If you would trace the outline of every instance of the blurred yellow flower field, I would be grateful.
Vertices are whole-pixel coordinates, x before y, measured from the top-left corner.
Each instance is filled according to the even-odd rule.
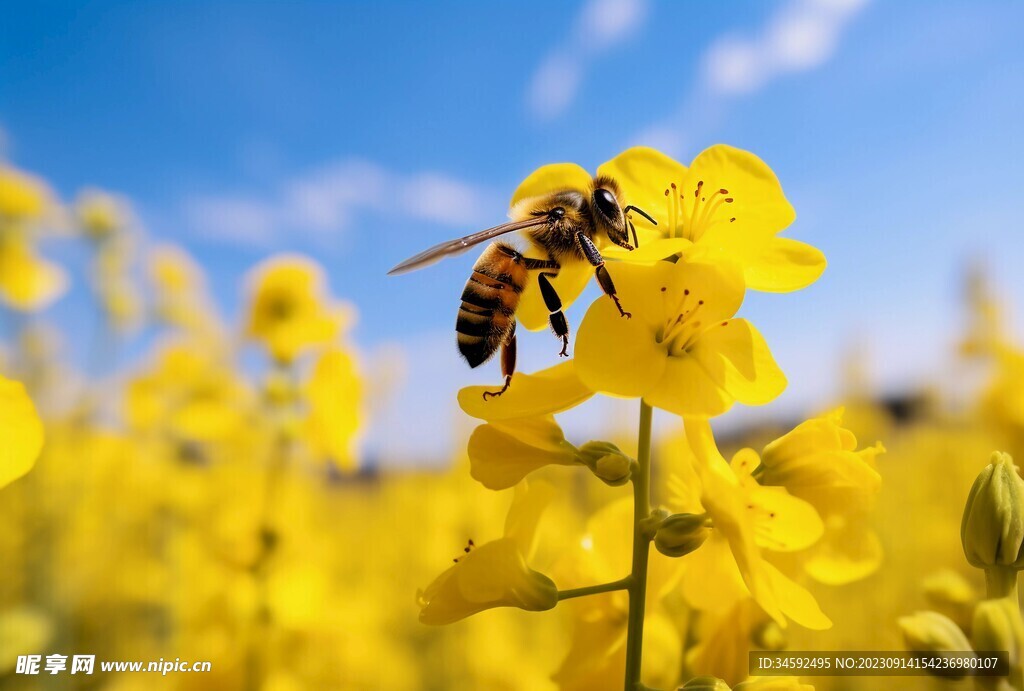
[[[379,64],[343,87],[346,111],[368,111],[386,130],[339,124],[337,136],[406,152],[414,139],[432,145],[415,174],[353,157],[290,179],[274,179],[284,153],[252,134],[237,192],[189,197],[171,222],[148,223],[160,191],[140,199],[89,182],[113,177],[98,162],[70,187],[68,169],[34,170],[45,147],[24,158],[0,136],[0,691],[173,689],[183,691],[603,691],[1024,690],[1024,628],[1017,582],[1024,559],[1024,351],[1013,308],[982,261],[957,253],[963,304],[945,304],[919,270],[945,235],[914,216],[919,188],[943,181],[869,166],[849,172],[865,184],[834,188],[805,153],[780,165],[764,131],[779,119],[768,102],[757,102],[758,127],[734,137],[759,153],[704,136],[697,105],[706,101],[713,120],[775,78],[827,58],[860,3],[811,0],[737,14],[769,15],[763,37],[727,38],[699,59],[701,84],[679,110],[693,130],[668,125],[625,138],[581,119],[578,137],[546,159],[495,144],[506,189],[449,179],[442,166],[474,168],[431,117],[412,125],[383,117],[377,81],[417,104],[451,87],[438,76],[412,88]],[[590,110],[615,117],[610,91],[633,111],[647,106],[604,53],[643,24],[648,3],[594,0],[567,30],[555,7],[539,26],[559,28],[558,45],[526,99],[539,123],[558,115],[594,75],[605,100]],[[900,292],[926,295],[953,348],[905,328],[905,358],[940,361],[933,378],[876,384],[865,344],[896,319]],[[828,673],[802,662],[759,675],[754,659],[855,655],[888,652],[916,673],[878,676]],[[829,201],[905,224],[915,255],[884,231],[838,239],[795,224],[798,212],[824,228],[838,221]],[[273,49],[270,61],[239,51],[247,70],[282,86],[232,95],[247,114],[257,94],[287,111],[288,58]],[[454,287],[450,274],[386,277],[380,267],[403,255],[397,274],[468,250],[479,257],[442,307],[432,289]],[[840,384],[813,405],[785,393],[823,374],[819,364],[841,347],[846,354],[825,377]],[[690,36],[658,42],[637,78],[675,81],[654,64],[687,49]],[[205,173],[179,159],[151,183],[199,190]],[[232,233],[233,244],[200,251],[171,225]],[[418,69],[400,47],[414,39],[383,22],[400,72]],[[281,126],[314,139],[331,117],[317,112]],[[992,653],[1006,669],[993,678],[954,665]],[[898,149],[911,135],[895,127],[856,140]],[[461,370],[455,382],[434,346],[434,330]],[[868,293],[879,322],[845,313]],[[963,236],[990,222],[987,216],[955,217]],[[412,220],[426,222],[424,235],[384,231]],[[451,231],[450,239],[416,255],[427,234]],[[146,48],[171,43],[146,23]],[[826,113],[829,138],[852,122]],[[481,101],[496,100],[480,75],[472,76]],[[797,111],[825,110],[830,101],[809,99]],[[345,30],[376,37],[377,28],[355,22]],[[316,98],[335,87],[317,71]],[[994,168],[980,187],[1010,177]],[[335,243],[356,259],[339,265]]]

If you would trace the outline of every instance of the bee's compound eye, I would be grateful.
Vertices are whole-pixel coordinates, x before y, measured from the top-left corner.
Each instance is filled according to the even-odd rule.
[[[548,212],[549,217],[553,220],[558,220],[562,219],[565,215],[565,209],[562,207],[555,207]]]
[[[619,205],[614,195],[606,189],[602,188],[598,188],[594,192],[593,196],[595,205],[604,216],[610,219],[617,219],[619,215]]]

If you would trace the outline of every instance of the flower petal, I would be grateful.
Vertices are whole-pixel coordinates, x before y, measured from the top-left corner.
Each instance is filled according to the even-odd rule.
[[[730,231],[726,234],[720,235],[721,239],[729,238],[736,249],[741,249],[750,235],[756,235],[762,232],[777,233],[791,224],[795,218],[795,211],[786,198],[777,177],[768,165],[753,153],[719,143],[703,151],[694,160],[688,172],[684,193],[696,188],[698,182],[704,182],[703,188],[707,190],[727,189],[729,197],[735,200],[728,206],[728,214],[720,214],[715,224]],[[736,217],[736,222],[729,223],[728,217]]]
[[[823,630],[831,628],[832,622],[822,611],[811,593],[785,575],[769,562],[763,562],[763,569],[768,583],[775,596],[779,607],[786,616],[798,624],[812,630]]]
[[[560,163],[541,166],[524,179],[516,189],[510,201],[510,206],[514,206],[521,201],[528,198],[546,195],[556,192],[568,190],[576,190],[582,192],[590,191],[593,177],[579,165],[572,163]]]
[[[585,386],[577,375],[574,364],[571,360],[532,374],[514,373],[510,388],[500,397],[483,400],[483,392],[494,390],[492,386],[472,386],[461,389],[458,394],[458,402],[463,411],[474,418],[491,421],[507,420],[558,413],[578,405],[592,396],[594,392]]]
[[[642,243],[640,247],[630,250],[614,245],[601,249],[603,256],[607,259],[614,259],[629,263],[644,264],[649,264],[684,252],[692,246],[691,242],[684,238],[659,238],[650,242]]]
[[[536,547],[536,536],[537,528],[543,513],[556,496],[556,490],[552,484],[542,481],[522,483],[515,488],[512,502],[507,513],[503,535],[517,544],[520,552],[528,559],[532,557]]]
[[[625,291],[620,293],[620,300],[627,309],[636,311],[631,319],[622,317],[612,301],[605,297],[598,298],[588,311],[581,325],[575,346],[576,366],[581,380],[592,389],[616,396],[635,397],[643,395],[656,385],[661,378],[668,357],[665,348],[656,341],[653,327],[643,319],[649,315],[639,300],[634,302]],[[624,265],[620,269],[631,268]]]
[[[785,389],[787,382],[785,376],[779,368],[762,336],[750,323],[743,319],[733,319],[713,326],[701,333],[690,349],[692,357],[715,383],[736,400],[749,405],[763,405],[775,399]]]
[[[745,266],[744,273],[748,287],[754,290],[782,293],[799,290],[815,282],[826,268],[827,262],[823,253],[811,245],[788,238],[773,238]]]
[[[575,448],[564,439],[561,429],[550,415],[544,417],[498,422],[478,426],[471,435],[467,450],[471,465],[470,470],[472,477],[489,489],[500,490],[515,486],[528,474],[546,465],[572,465],[576,463]]]
[[[611,177],[619,184],[624,198],[620,203],[624,206],[630,204],[638,207],[657,220],[660,233],[664,234],[671,231],[668,225],[668,216],[665,191],[672,183],[681,184],[688,170],[685,166],[655,149],[640,146],[630,148],[598,168],[598,175]],[[634,222],[639,226],[649,226],[649,223],[634,215]]]
[[[841,521],[828,521],[824,539],[817,545],[805,564],[805,570],[816,581],[829,585],[842,585],[863,579],[876,571],[881,565],[884,556],[882,546],[878,537],[861,519],[849,522]]]
[[[734,401],[708,374],[692,356],[667,358],[662,375],[655,386],[644,394],[644,400],[651,406],[682,416],[709,417],[717,416],[730,409]]]
[[[825,530],[824,525],[817,512],[811,504],[791,495],[782,488],[753,485],[748,490],[748,506],[753,506],[755,531],[757,543],[760,547],[776,551],[796,551],[810,547],[821,538]]]
[[[21,383],[0,378],[0,438],[3,442],[0,452],[0,488],[24,475],[32,468],[42,449],[44,438],[43,426],[30,399]]]

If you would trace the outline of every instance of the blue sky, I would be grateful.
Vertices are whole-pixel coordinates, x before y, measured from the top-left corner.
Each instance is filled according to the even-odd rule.
[[[710,143],[724,142],[752,150],[774,167],[799,215],[789,234],[823,248],[831,263],[820,283],[796,295],[750,295],[743,310],[765,334],[792,384],[774,409],[736,414],[740,420],[823,404],[833,397],[842,355],[855,341],[869,346],[876,385],[894,387],[941,375],[959,324],[959,280],[968,261],[983,259],[1011,305],[1024,299],[1022,219],[1024,212],[1024,55],[1019,38],[1024,5],[1008,2],[874,2],[835,0],[695,4],[636,0],[586,0],[553,6],[549,3],[15,3],[0,26],[0,126],[8,159],[49,179],[66,199],[88,184],[123,193],[133,200],[151,236],[185,244],[207,267],[217,297],[229,315],[237,310],[240,279],[253,262],[282,249],[314,254],[329,270],[333,293],[357,304],[361,317],[354,335],[370,365],[380,350],[404,350],[406,380],[376,424],[367,444],[385,457],[452,450],[453,391],[465,383],[498,380],[497,364],[470,373],[456,355],[452,330],[459,292],[473,260],[471,254],[401,278],[383,277],[393,263],[431,244],[502,220],[510,190],[532,169],[547,162],[575,161],[591,169],[633,143],[657,144],[685,162]],[[538,368],[555,361],[555,340],[540,333],[521,340],[523,369]],[[77,329],[85,319],[82,296],[73,294],[53,309],[53,320]]]

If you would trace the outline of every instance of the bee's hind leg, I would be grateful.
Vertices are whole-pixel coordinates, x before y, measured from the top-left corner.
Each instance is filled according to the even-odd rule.
[[[607,269],[603,258],[599,251],[592,241],[584,233],[577,233],[577,240],[583,253],[591,264],[595,267],[595,272],[598,282],[602,289],[614,302],[621,316],[631,319],[631,313],[624,310],[617,295],[613,281]]]
[[[504,377],[504,383],[501,389],[497,391],[487,391],[482,394],[485,401],[493,397],[501,396],[510,386],[516,363],[516,350],[517,344],[515,332],[515,322],[513,321],[512,326],[506,339],[502,346],[501,355],[501,363],[502,373]]]

